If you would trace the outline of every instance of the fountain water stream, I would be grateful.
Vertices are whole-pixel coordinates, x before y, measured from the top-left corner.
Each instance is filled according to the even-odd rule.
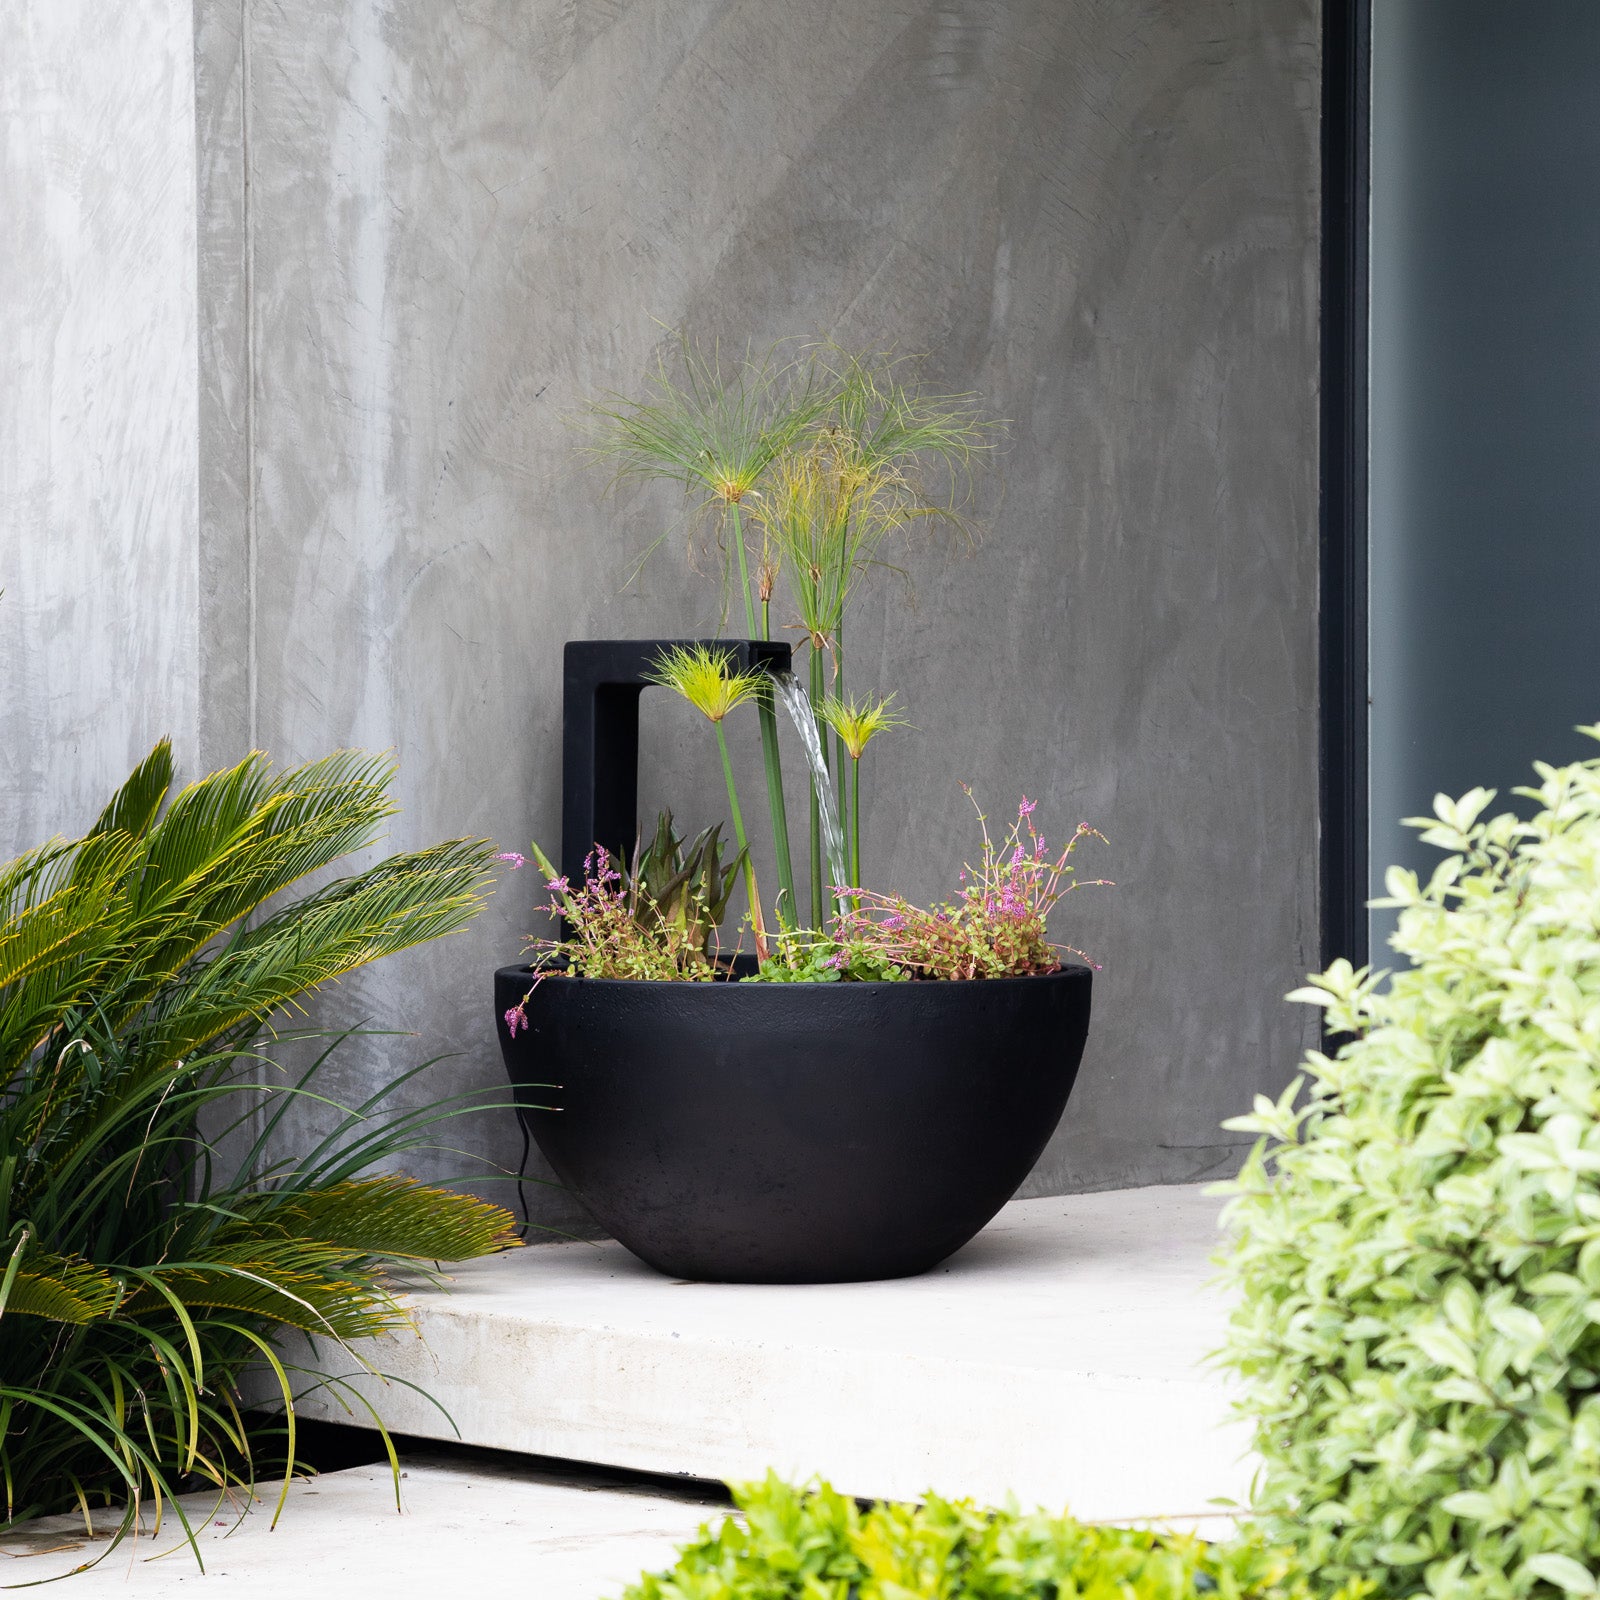
[[[822,830],[832,885],[841,886],[850,883],[843,833],[833,791],[833,782],[824,756],[813,709],[807,693],[791,672],[772,673],[777,694],[800,737],[812,775],[814,789],[819,799]]]

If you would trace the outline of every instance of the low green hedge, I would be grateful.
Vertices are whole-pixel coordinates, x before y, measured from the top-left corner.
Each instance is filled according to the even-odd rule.
[[[643,1578],[626,1592],[626,1600],[952,1600],[1182,1600],[1202,1596],[1223,1600],[1306,1600],[1311,1590],[1292,1573],[1289,1559],[1251,1534],[1217,1545],[1186,1535],[1082,1524],[1064,1516],[988,1509],[931,1496],[920,1506],[884,1502],[864,1509],[825,1484],[800,1490],[770,1475],[764,1483],[734,1489],[739,1516],[730,1516],[685,1547],[675,1567]]]

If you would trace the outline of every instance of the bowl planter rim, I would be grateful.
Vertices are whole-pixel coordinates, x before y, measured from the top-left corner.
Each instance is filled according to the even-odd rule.
[[[909,978],[902,980],[855,980],[784,982],[755,982],[749,988],[791,991],[799,989],[867,991],[874,990],[904,992],[910,989],[978,987],[991,988],[1033,983],[1042,979],[1058,978],[1066,974],[1095,971],[1086,962],[1069,961],[1050,972],[1008,975],[1001,977],[944,978]],[[704,980],[671,979],[597,978],[560,969],[541,972],[539,966],[523,962],[511,964],[501,970],[527,973],[531,977],[559,977],[567,981],[596,986],[641,987],[715,991],[718,987],[733,988],[744,986],[744,980],[740,975],[726,975]]]

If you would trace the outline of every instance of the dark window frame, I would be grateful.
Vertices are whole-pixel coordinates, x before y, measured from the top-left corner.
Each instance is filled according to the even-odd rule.
[[[1368,271],[1371,0],[1324,0],[1322,36],[1321,200],[1319,693],[1320,709],[1320,928],[1323,965],[1343,956],[1359,967],[1369,959],[1366,901],[1369,894],[1367,592],[1368,397]]]

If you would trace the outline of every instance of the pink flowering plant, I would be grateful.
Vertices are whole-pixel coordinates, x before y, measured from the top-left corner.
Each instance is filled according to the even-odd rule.
[[[565,919],[571,934],[564,940],[536,939],[533,946],[546,954],[563,956],[570,970],[579,975],[666,981],[701,981],[715,977],[715,928],[706,935],[690,924],[672,919],[642,891],[638,876],[621,873],[606,852],[597,848],[585,861],[585,880],[575,887],[551,869],[547,872],[548,900],[544,910]]]
[[[1032,820],[1037,804],[1024,797],[1008,833],[997,844],[982,810],[977,811],[984,846],[978,863],[962,869],[959,899],[924,909],[899,896],[850,887],[834,926],[830,952],[823,956],[815,939],[780,951],[779,957],[762,965],[761,977],[791,982],[797,956],[805,967],[831,969],[840,977],[893,975],[921,979],[973,979],[1037,975],[1059,970],[1062,949],[1081,956],[1082,951],[1050,942],[1047,925],[1050,912],[1071,890],[1091,884],[1109,886],[1109,879],[1079,880],[1071,857],[1085,837],[1104,838],[1088,824],[1079,824],[1064,846],[1052,852]]]
[[[706,981],[726,974],[720,962],[720,927],[734,883],[746,860],[742,846],[730,862],[723,862],[719,824],[706,829],[685,849],[669,811],[661,813],[650,845],[638,844],[631,864],[618,864],[598,845],[584,861],[584,881],[574,886],[535,844],[530,849],[546,882],[547,900],[541,909],[565,921],[568,938],[531,940],[530,947],[540,971],[534,985],[555,973],[649,981]],[[527,1023],[525,1008],[532,989],[517,1006],[507,1009],[504,1020],[513,1039]],[[499,857],[518,870],[528,861],[520,852],[506,852]]]

